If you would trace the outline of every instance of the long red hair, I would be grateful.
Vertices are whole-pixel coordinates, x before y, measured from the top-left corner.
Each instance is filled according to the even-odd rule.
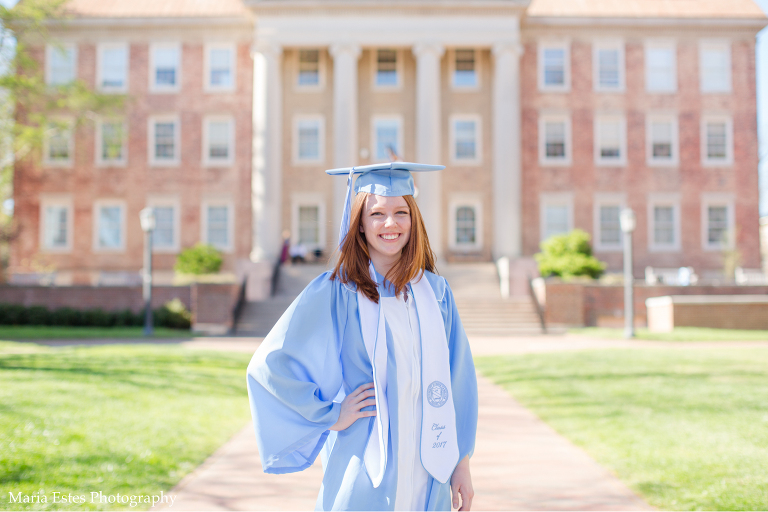
[[[355,198],[351,209],[350,228],[341,245],[340,255],[330,279],[339,279],[346,284],[352,283],[372,301],[378,303],[379,296],[376,282],[370,277],[369,270],[370,255],[365,235],[361,230],[363,215],[369,193],[359,192]],[[384,277],[393,285],[395,294],[399,295],[405,288],[407,284],[424,270],[436,273],[435,256],[430,246],[424,222],[415,200],[410,194],[403,196],[410,210],[411,228],[409,240],[402,250],[400,257]]]

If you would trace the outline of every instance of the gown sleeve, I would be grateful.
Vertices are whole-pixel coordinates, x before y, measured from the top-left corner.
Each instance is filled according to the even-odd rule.
[[[281,317],[256,351],[247,369],[247,387],[258,447],[264,472],[277,474],[301,471],[311,466],[326,441],[330,427],[338,420],[341,404],[333,401],[342,386],[342,371],[340,359],[341,334],[347,319],[343,286],[329,279],[329,272],[316,279],[302,292]]]
[[[451,381],[454,404],[456,414],[457,438],[460,456],[459,461],[463,460],[466,455],[472,456],[474,452],[477,427],[478,411],[478,402],[477,379],[473,360],[468,340],[459,316],[452,291],[444,279],[440,278],[444,284],[445,290],[440,305],[445,324],[446,334],[449,346]]]

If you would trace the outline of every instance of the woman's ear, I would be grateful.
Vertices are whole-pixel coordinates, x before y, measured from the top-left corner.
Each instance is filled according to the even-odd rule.
[[[364,230],[362,225],[359,225],[359,232],[364,233]]]

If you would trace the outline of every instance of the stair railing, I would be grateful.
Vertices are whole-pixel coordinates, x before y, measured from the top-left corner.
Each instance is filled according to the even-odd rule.
[[[244,276],[239,286],[237,298],[234,305],[232,309],[232,323],[229,332],[230,335],[234,334],[241,314],[246,301],[247,276]]]
[[[529,292],[532,300],[535,306],[537,314],[539,318],[542,331],[545,335],[547,332],[544,308],[540,302],[536,294],[532,284],[533,280],[529,274],[527,278]]]

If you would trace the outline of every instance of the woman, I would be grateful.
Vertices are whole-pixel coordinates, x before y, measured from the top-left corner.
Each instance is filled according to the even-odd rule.
[[[444,167],[399,162],[348,169],[329,170],[327,174],[349,174],[347,198],[340,233],[340,256],[334,271],[324,273],[309,284],[279,320],[254,355],[248,369],[248,390],[262,465],[267,473],[285,473],[307,469],[323,450],[324,477],[316,505],[318,510],[449,510],[452,506],[469,511],[473,494],[468,460],[474,449],[477,419],[477,384],[470,349],[447,281],[435,274],[434,259],[421,216],[413,197],[414,187],[411,171],[436,171]],[[356,198],[352,206],[351,186],[354,173],[360,175],[355,184]]]

